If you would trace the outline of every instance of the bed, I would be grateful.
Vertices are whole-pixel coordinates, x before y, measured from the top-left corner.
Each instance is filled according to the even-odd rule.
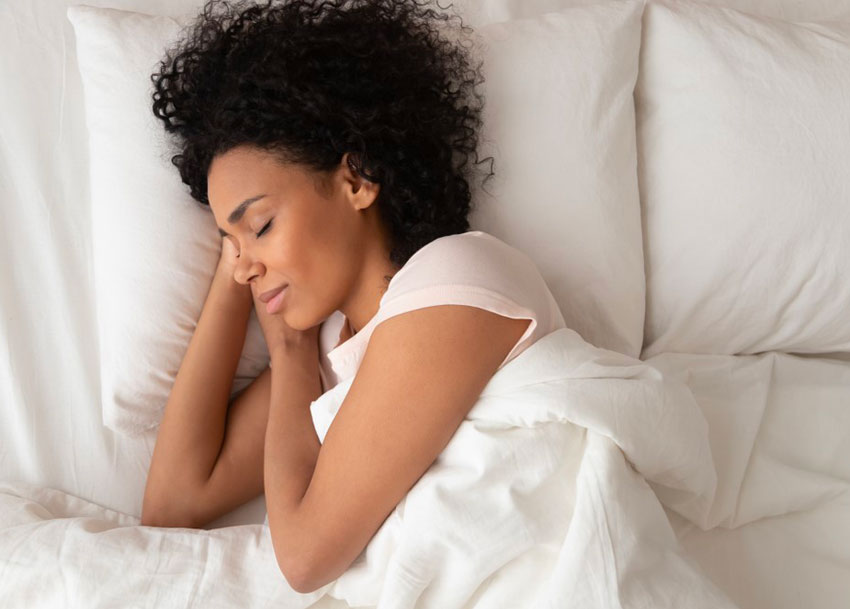
[[[558,606],[639,607],[840,608],[850,604],[850,143],[850,5],[843,1],[691,0],[468,0],[455,5],[488,40],[491,62],[487,144],[506,170],[491,193],[476,193],[482,205],[471,223],[527,251],[544,274],[570,328],[533,353],[535,370],[554,360],[556,338],[596,363],[592,372],[577,366],[571,380],[638,379],[661,391],[652,402],[643,389],[578,393],[568,420],[596,433],[586,452],[614,463],[595,503],[580,485],[570,505],[592,511],[617,504],[623,528],[608,540],[618,560],[596,555],[601,531],[587,528],[585,541],[561,547],[587,553],[561,556],[541,595],[531,562],[477,573],[482,587],[441,595],[437,579],[404,598],[386,592],[369,567],[334,588],[301,595],[288,587],[270,556],[264,497],[258,497],[200,530],[139,527],[143,490],[165,392],[196,318],[216,252],[215,243],[196,238],[197,268],[183,301],[136,293],[173,252],[139,252],[148,239],[173,240],[195,209],[153,238],[125,226],[151,220],[107,202],[142,197],[172,196],[181,185],[158,165],[146,173],[151,151],[121,133],[139,128],[120,111],[122,62],[143,47],[145,27],[159,35],[201,6],[195,0],[93,0],[75,18],[70,0],[8,0],[0,6],[0,187],[3,275],[0,287],[0,598],[4,607],[443,607]],[[674,394],[681,410],[669,427],[637,418],[631,427],[591,415],[599,395],[656,406]],[[478,412],[492,433],[513,416],[498,395],[515,377],[504,374]],[[242,389],[267,362],[255,324],[233,390]],[[651,522],[639,531],[629,498],[650,501]],[[184,314],[165,329],[176,337],[165,345],[158,314],[166,305]],[[575,522],[611,525],[609,520],[573,511]],[[389,528],[370,556],[394,549]],[[522,215],[510,202],[528,196]],[[150,354],[172,357],[168,368]]]

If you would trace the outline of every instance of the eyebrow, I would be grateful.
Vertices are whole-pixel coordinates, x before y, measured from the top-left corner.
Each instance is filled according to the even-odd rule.
[[[246,212],[247,208],[253,203],[267,196],[266,194],[261,194],[247,199],[238,205],[230,214],[227,219],[230,224],[234,224],[240,221]],[[221,236],[226,236],[229,234],[219,227],[219,232]]]

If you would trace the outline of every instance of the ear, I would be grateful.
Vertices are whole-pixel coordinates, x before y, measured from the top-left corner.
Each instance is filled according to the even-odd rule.
[[[360,172],[357,158],[350,153],[346,152],[343,156],[341,162],[341,166],[345,183],[350,196],[352,205],[355,209],[360,210],[370,207],[376,199],[380,189],[380,185],[365,178]]]

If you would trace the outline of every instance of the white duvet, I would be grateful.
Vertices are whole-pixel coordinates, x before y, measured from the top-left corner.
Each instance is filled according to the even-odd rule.
[[[0,597],[8,607],[286,607],[307,607],[326,594],[356,606],[385,609],[545,607],[618,608],[714,608],[735,606],[681,551],[661,504],[697,524],[704,525],[715,493],[716,479],[705,420],[688,387],[635,358],[589,345],[575,332],[565,327],[539,340],[495,374],[443,452],[385,521],[362,554],[340,578],[311,594],[294,593],[278,570],[267,525],[244,525],[209,530],[142,527],[137,519],[57,491],[15,483],[0,483]],[[322,440],[353,379],[347,380],[318,398],[310,407],[318,434]]]

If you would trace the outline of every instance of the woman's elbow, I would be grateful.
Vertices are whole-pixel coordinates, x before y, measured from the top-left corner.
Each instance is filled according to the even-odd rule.
[[[305,594],[311,593],[319,589],[331,581],[323,571],[320,565],[307,557],[316,555],[308,552],[300,553],[296,552],[285,555],[276,549],[275,553],[280,571],[291,588],[298,593]]]
[[[303,563],[296,561],[290,561],[288,562],[278,559],[278,565],[281,572],[290,587],[295,591],[302,594],[307,594],[313,592],[322,586],[317,584],[308,569],[304,568]]]

